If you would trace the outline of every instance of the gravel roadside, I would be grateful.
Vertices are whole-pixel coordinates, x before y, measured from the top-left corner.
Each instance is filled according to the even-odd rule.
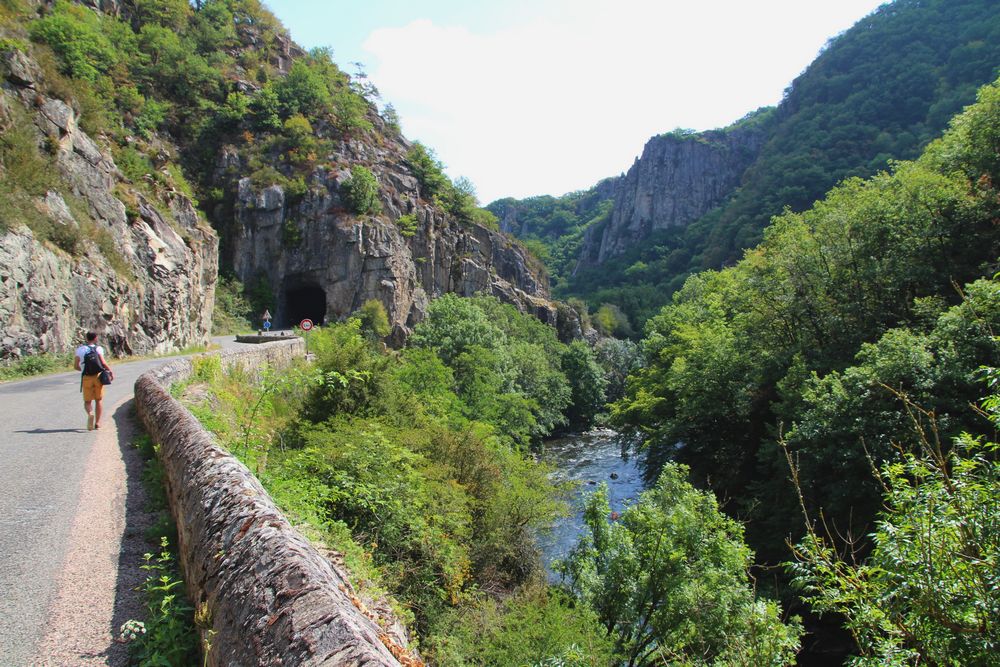
[[[153,519],[144,512],[143,461],[131,442],[140,429],[132,414],[132,387],[139,374],[168,361],[162,358],[112,364],[117,378],[105,396],[105,414],[100,431],[87,432],[80,398],[78,373],[63,373],[0,384],[0,527],[0,667],[22,667],[36,665],[125,665],[126,648],[114,641],[120,625],[130,618],[143,618],[142,599],[134,589],[145,579],[142,554],[159,548],[144,541],[144,531]],[[245,347],[229,336],[212,339],[223,350]]]
[[[128,665],[127,646],[115,641],[119,626],[130,618],[142,618],[144,602],[136,588],[144,579],[142,554],[153,549],[143,536],[153,519],[145,510],[145,494],[141,480],[143,460],[132,443],[139,430],[129,397],[109,411],[113,416],[99,431],[87,462],[80,490],[80,503],[70,531],[65,558],[57,587],[58,592],[50,608],[45,633],[37,648],[34,664],[50,666]]]

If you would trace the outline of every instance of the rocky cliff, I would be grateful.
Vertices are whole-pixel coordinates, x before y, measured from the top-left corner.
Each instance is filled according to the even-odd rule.
[[[647,142],[642,153],[624,177],[616,181],[612,214],[607,224],[588,228],[580,255],[580,266],[599,264],[640,242],[656,230],[688,225],[723,202],[739,186],[742,176],[758,155],[767,137],[762,129],[734,127],[726,130],[716,130],[693,134],[673,133],[654,137]]]
[[[399,345],[425,314],[429,300],[448,292],[469,296],[488,293],[554,326],[558,318],[542,265],[511,237],[473,222],[457,220],[437,202],[424,197],[407,159],[411,144],[388,128],[375,112],[366,117],[373,127],[369,133],[331,138],[321,164],[304,174],[305,193],[291,193],[281,184],[262,185],[246,174],[251,171],[245,146],[229,145],[222,147],[214,182],[235,196],[225,234],[226,244],[222,262],[245,284],[257,286],[270,296],[269,310],[277,326],[292,326],[307,317],[317,323],[342,319],[373,298],[385,306],[392,328],[391,340]],[[367,168],[377,180],[379,214],[354,214],[343,192],[354,167]],[[408,227],[400,222],[404,215],[410,219]]]
[[[555,305],[548,300],[548,286],[522,248],[503,235],[478,225],[462,225],[433,205],[419,199],[415,180],[398,167],[390,147],[371,168],[382,179],[381,199],[386,215],[358,216],[349,212],[341,199],[341,185],[351,174],[345,169],[334,171],[318,170],[310,175],[310,189],[300,202],[290,203],[283,189],[276,184],[258,191],[247,177],[239,180],[235,218],[237,227],[231,238],[233,269],[243,282],[265,281],[274,301],[270,311],[279,325],[292,325],[307,317],[317,322],[344,318],[370,299],[380,300],[386,308],[393,328],[393,339],[399,341],[423,318],[429,299],[450,291],[467,297],[479,293],[491,294],[553,325],[557,322]],[[404,234],[395,220],[407,214],[416,216],[417,226],[412,234]]]
[[[37,62],[24,51],[7,44],[0,55],[3,86],[0,92],[0,129],[4,161],[0,173],[4,211],[0,220],[0,359],[40,352],[62,352],[81,340],[83,330],[97,330],[114,354],[165,352],[207,340],[214,303],[218,239],[188,198],[171,187],[165,176],[156,190],[130,182],[115,163],[107,137],[91,137],[80,128],[80,110],[53,94]]]

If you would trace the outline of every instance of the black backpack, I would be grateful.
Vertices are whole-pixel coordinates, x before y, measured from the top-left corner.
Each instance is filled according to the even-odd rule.
[[[90,345],[88,350],[83,357],[83,361],[82,374],[89,376],[100,374],[104,369],[95,345]]]

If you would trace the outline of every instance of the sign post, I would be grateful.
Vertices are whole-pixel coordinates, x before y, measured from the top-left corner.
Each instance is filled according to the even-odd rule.
[[[271,327],[271,315],[268,309],[266,309],[262,317],[263,321],[263,327],[265,331],[269,331]]]
[[[308,333],[312,329],[314,325],[311,319],[305,318],[299,324],[300,328],[303,332]],[[308,342],[309,336],[304,336],[306,354],[308,355]]]

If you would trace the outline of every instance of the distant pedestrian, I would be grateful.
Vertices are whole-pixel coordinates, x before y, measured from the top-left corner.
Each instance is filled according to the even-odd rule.
[[[103,370],[111,371],[104,357],[104,349],[97,345],[97,333],[89,331],[86,335],[86,344],[78,347],[75,353],[74,368],[81,371],[81,390],[83,395],[84,407],[87,414],[87,426],[88,430],[100,428],[104,387],[100,380],[100,375]],[[92,411],[91,402],[95,404]]]

